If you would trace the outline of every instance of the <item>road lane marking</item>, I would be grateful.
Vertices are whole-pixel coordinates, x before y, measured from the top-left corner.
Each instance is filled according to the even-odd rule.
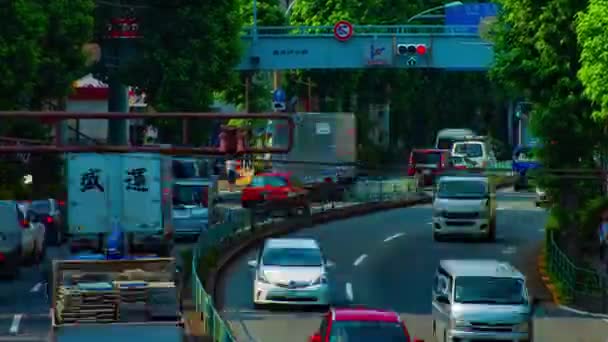
[[[346,297],[348,301],[353,302],[354,298],[352,286],[353,285],[349,282],[347,282],[345,286],[346,296]]]
[[[353,264],[353,266],[357,266],[363,262],[367,257],[367,254],[363,254],[361,255],[357,258]]]
[[[404,233],[398,233],[396,234],[395,234],[386,238],[385,240],[384,238],[384,242],[388,242],[395,239],[400,237],[404,235]]]
[[[9,331],[10,334],[14,335],[18,334],[19,330],[19,327],[23,314],[15,314],[13,317],[13,318]]]
[[[39,282],[33,286],[30,290],[30,292],[39,292],[42,286],[42,284],[43,283]]]

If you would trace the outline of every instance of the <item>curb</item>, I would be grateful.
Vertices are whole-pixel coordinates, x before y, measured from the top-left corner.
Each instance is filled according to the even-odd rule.
[[[544,248],[542,248],[540,254],[537,259],[537,266],[538,272],[544,285],[548,290],[551,295],[552,302],[557,305],[561,307],[562,303],[555,285],[552,284],[546,268],[546,262],[545,257]]]
[[[248,250],[254,245],[265,239],[273,236],[284,235],[300,229],[311,227],[316,225],[338,220],[370,214],[375,212],[424,204],[431,203],[432,198],[426,196],[421,198],[389,202],[356,204],[352,206],[323,212],[312,215],[310,218],[305,218],[279,222],[257,227],[259,233],[249,236],[233,245],[223,252],[216,265],[215,269],[210,271],[204,283],[208,289],[207,291],[213,299],[217,304],[217,293],[216,289],[217,281],[221,275],[223,268],[237,257]]]

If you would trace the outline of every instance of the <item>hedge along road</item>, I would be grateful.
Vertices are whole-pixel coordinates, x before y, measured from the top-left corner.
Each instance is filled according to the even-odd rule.
[[[500,192],[498,196],[497,243],[461,242],[435,243],[432,239],[430,222],[432,213],[430,205],[392,210],[330,223],[294,233],[290,236],[311,237],[319,241],[328,258],[337,264],[329,275],[334,306],[350,303],[395,310],[401,314],[413,335],[432,342],[431,291],[433,275],[439,260],[451,258],[488,258],[510,261],[527,274],[533,295],[549,299],[536,274],[536,257],[544,237],[545,210],[535,208],[530,195]],[[239,341],[261,341],[266,342],[305,341],[319,326],[321,313],[310,310],[293,310],[289,308],[257,311],[252,308],[252,284],[253,272],[248,268],[247,261],[254,258],[256,250],[251,250],[226,267],[218,284],[218,302],[224,318],[228,320]],[[569,342],[576,341],[604,342],[608,336],[608,323],[600,319],[579,316],[557,309],[552,303],[545,303],[537,312],[534,324],[535,341]]]

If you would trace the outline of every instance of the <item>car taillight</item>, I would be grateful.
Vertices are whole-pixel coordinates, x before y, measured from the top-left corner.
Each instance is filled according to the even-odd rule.
[[[409,167],[408,168],[408,172],[407,170],[408,176],[414,176],[416,171],[415,172],[415,168],[411,166]]]
[[[3,255],[5,254],[0,252],[0,262],[4,262],[6,259],[5,255]]]
[[[29,221],[25,219],[21,220],[20,219],[20,223],[19,221],[21,227],[25,229],[28,228],[29,228]]]
[[[208,206],[209,201],[208,200],[209,193],[208,192],[208,187],[204,187],[202,191],[201,192],[201,202],[203,206],[207,208]]]
[[[46,223],[53,223],[53,218],[49,216],[47,216],[46,219]]]
[[[63,206],[65,205],[65,201],[60,200],[59,202],[58,200],[58,205]]]
[[[443,168],[445,167],[445,163],[446,159],[444,154],[441,154],[440,157],[440,167]]]

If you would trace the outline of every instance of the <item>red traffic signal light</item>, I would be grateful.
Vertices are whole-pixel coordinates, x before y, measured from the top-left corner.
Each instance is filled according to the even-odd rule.
[[[422,44],[418,44],[416,48],[416,52],[420,55],[422,55],[426,54],[427,50],[427,49],[426,45]]]
[[[397,47],[397,53],[400,55],[416,54],[421,55],[425,55],[427,52],[427,46],[424,44],[398,44]]]

